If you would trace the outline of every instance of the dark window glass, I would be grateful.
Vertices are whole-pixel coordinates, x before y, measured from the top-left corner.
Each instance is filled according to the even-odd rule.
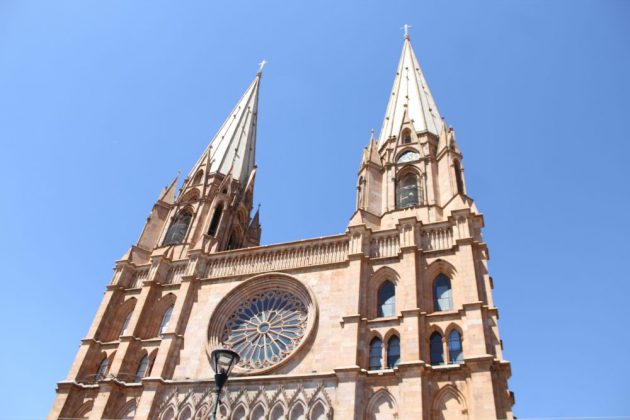
[[[397,208],[403,208],[412,207],[419,204],[419,198],[418,179],[416,175],[408,175],[399,182],[397,186]]]
[[[100,380],[104,378],[107,372],[109,365],[109,360],[105,357],[101,362],[98,369],[95,379],[96,381]]]
[[[430,338],[430,349],[431,365],[440,365],[444,364],[444,360],[442,340],[442,336],[438,332],[434,332]]]
[[[434,290],[434,302],[435,310],[438,311],[450,310],[452,307],[452,296],[451,283],[449,278],[444,275],[440,275],[435,283]]]
[[[138,367],[135,378],[135,382],[140,382],[142,378],[143,378],[147,375],[148,371],[149,361],[148,355],[145,355],[141,360]]]
[[[208,235],[213,236],[215,236],[217,231],[218,225],[220,221],[223,209],[223,208],[222,204],[219,204],[216,208],[213,215],[208,232]]]
[[[461,165],[459,161],[455,159],[454,164],[454,168],[456,180],[457,188],[457,192],[461,194],[465,193],[464,192],[463,181],[461,170]]]
[[[190,222],[192,218],[192,214],[186,211],[179,214],[172,223],[168,230],[166,235],[164,241],[163,245],[167,245],[178,244],[182,243],[184,239],[188,229]]]
[[[171,304],[166,310],[163,316],[160,327],[159,331],[159,335],[162,336],[168,327],[168,326],[173,309],[173,307]]]
[[[375,337],[370,343],[369,364],[369,370],[378,370],[382,368],[382,342],[379,338]]]
[[[397,336],[393,336],[388,340],[387,355],[387,367],[392,368],[398,365],[400,361],[400,340]]]
[[[378,294],[378,317],[395,316],[395,288],[394,284],[389,281],[385,281],[380,288]]]
[[[462,363],[463,361],[463,352],[460,333],[456,330],[452,330],[448,337],[449,361],[449,363],[453,364]]]

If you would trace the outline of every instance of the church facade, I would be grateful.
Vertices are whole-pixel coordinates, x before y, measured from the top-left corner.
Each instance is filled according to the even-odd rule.
[[[66,379],[58,383],[57,395],[48,418],[103,418],[179,420],[208,418],[213,402],[214,376],[208,355],[216,348],[231,348],[242,357],[224,389],[218,414],[221,419],[511,419],[514,399],[508,388],[511,364],[503,359],[498,327],[498,312],[492,300],[493,282],[487,271],[488,249],[482,238],[483,217],[467,193],[461,154],[453,130],[443,121],[406,35],[380,135],[370,139],[362,154],[357,184],[356,209],[344,234],[260,247],[261,228],[258,211],[251,218],[256,170],[255,160],[259,86],[263,75],[259,72],[176,193],[177,179],[159,195],[137,243],[116,263],[112,279]]]

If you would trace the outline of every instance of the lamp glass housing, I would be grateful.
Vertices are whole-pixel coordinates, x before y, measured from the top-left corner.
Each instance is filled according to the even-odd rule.
[[[233,368],[238,362],[240,360],[240,356],[236,352],[226,349],[217,349],[211,352],[211,364],[212,368],[216,374],[224,374],[227,376],[229,376]]]

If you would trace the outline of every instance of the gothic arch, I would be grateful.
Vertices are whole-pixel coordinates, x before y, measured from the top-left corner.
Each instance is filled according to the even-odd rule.
[[[437,259],[426,267],[425,273],[427,278],[431,279],[431,286],[432,286],[441,273],[450,278],[452,282],[457,275],[457,271],[454,265],[447,261],[443,259]]]
[[[119,308],[117,312],[116,318],[115,327],[111,333],[116,335],[111,337],[113,339],[117,339],[123,332],[122,327],[125,326],[127,330],[124,332],[125,334],[129,333],[128,329],[128,325],[124,325],[127,321],[127,317],[131,315],[135,307],[137,300],[135,297],[131,297],[122,303]]]
[[[370,318],[375,318],[378,312],[379,292],[384,283],[387,281],[391,282],[397,291],[400,283],[400,275],[392,268],[386,266],[380,268],[374,272],[370,278],[368,287],[367,308],[366,314]]]
[[[159,298],[153,305],[152,311],[152,315],[149,319],[149,323],[146,328],[145,336],[142,338],[148,338],[157,337],[159,333],[159,329],[164,315],[167,309],[175,304],[177,298],[175,294],[171,293],[167,293]]]
[[[310,420],[325,420],[331,418],[331,414],[329,409],[326,403],[322,399],[318,398],[311,402],[311,406],[307,418]]]
[[[73,416],[73,418],[80,419],[87,419],[89,416],[93,407],[93,400],[89,400],[81,405],[76,411]]]
[[[191,405],[190,404],[186,404],[180,411],[179,415],[178,416],[178,420],[191,420],[193,416],[193,409]]]
[[[463,420],[468,419],[468,411],[465,399],[463,395],[455,386],[448,384],[439,390],[434,397],[432,406],[431,415],[432,419],[441,420]]]
[[[176,410],[173,404],[171,402],[171,405],[165,410],[160,418],[160,420],[174,420],[175,416]]]
[[[195,175],[193,181],[193,185],[197,185],[202,183],[203,179],[204,172],[203,169],[200,169]]]
[[[286,419],[286,415],[288,410],[284,403],[281,401],[277,401],[276,403],[272,405],[272,407],[270,411],[269,419],[271,420],[275,420]]]
[[[307,412],[305,404],[300,400],[296,400],[293,404],[289,413],[288,418],[290,420],[306,420],[306,418]]]
[[[463,342],[463,336],[464,336],[462,328],[456,323],[455,322],[451,322],[444,330],[444,336],[447,337],[453,330],[457,330],[459,333]]]
[[[199,420],[206,419],[208,416],[209,410],[210,408],[208,403],[202,403],[197,409],[195,415],[195,420]]]
[[[242,401],[232,410],[232,413],[230,419],[233,420],[244,420],[248,417],[246,415],[247,413],[245,405]]]
[[[372,395],[368,402],[366,409],[365,420],[381,420],[398,419],[398,407],[395,399],[387,389],[383,388]]]
[[[183,195],[179,201],[183,203],[189,203],[198,200],[200,196],[200,191],[196,188],[192,188],[184,195]],[[189,205],[188,205],[182,210],[185,211],[189,211],[194,214],[194,209]]]
[[[123,406],[119,411],[117,417],[118,419],[129,420],[134,418],[135,416],[137,407],[135,399],[131,399],[125,404]]]
[[[265,414],[267,411],[265,405],[261,402],[259,400],[259,402],[255,404],[253,408],[251,409],[250,416],[249,415],[250,420],[264,420],[265,418]]]

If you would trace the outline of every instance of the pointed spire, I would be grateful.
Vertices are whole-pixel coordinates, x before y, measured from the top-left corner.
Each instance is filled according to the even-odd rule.
[[[169,186],[164,188],[159,197],[158,201],[163,201],[169,204],[173,204],[175,201],[175,194],[179,176],[180,175],[179,171]]]
[[[389,100],[379,138],[379,144],[383,144],[386,140],[393,136],[398,136],[405,116],[412,122],[416,132],[423,132],[427,131],[439,137],[442,127],[442,121],[436,105],[422,72],[418,61],[412,48],[408,31],[409,25],[405,25],[405,36],[403,48],[396,74],[391,95]]]
[[[209,145],[191,171],[190,179],[209,159],[210,168],[206,169],[207,173],[217,172],[227,176],[229,172],[232,177],[243,184],[248,180],[249,176],[255,165],[256,137],[259,87],[262,73],[263,60],[255,78],[213,138]]]

